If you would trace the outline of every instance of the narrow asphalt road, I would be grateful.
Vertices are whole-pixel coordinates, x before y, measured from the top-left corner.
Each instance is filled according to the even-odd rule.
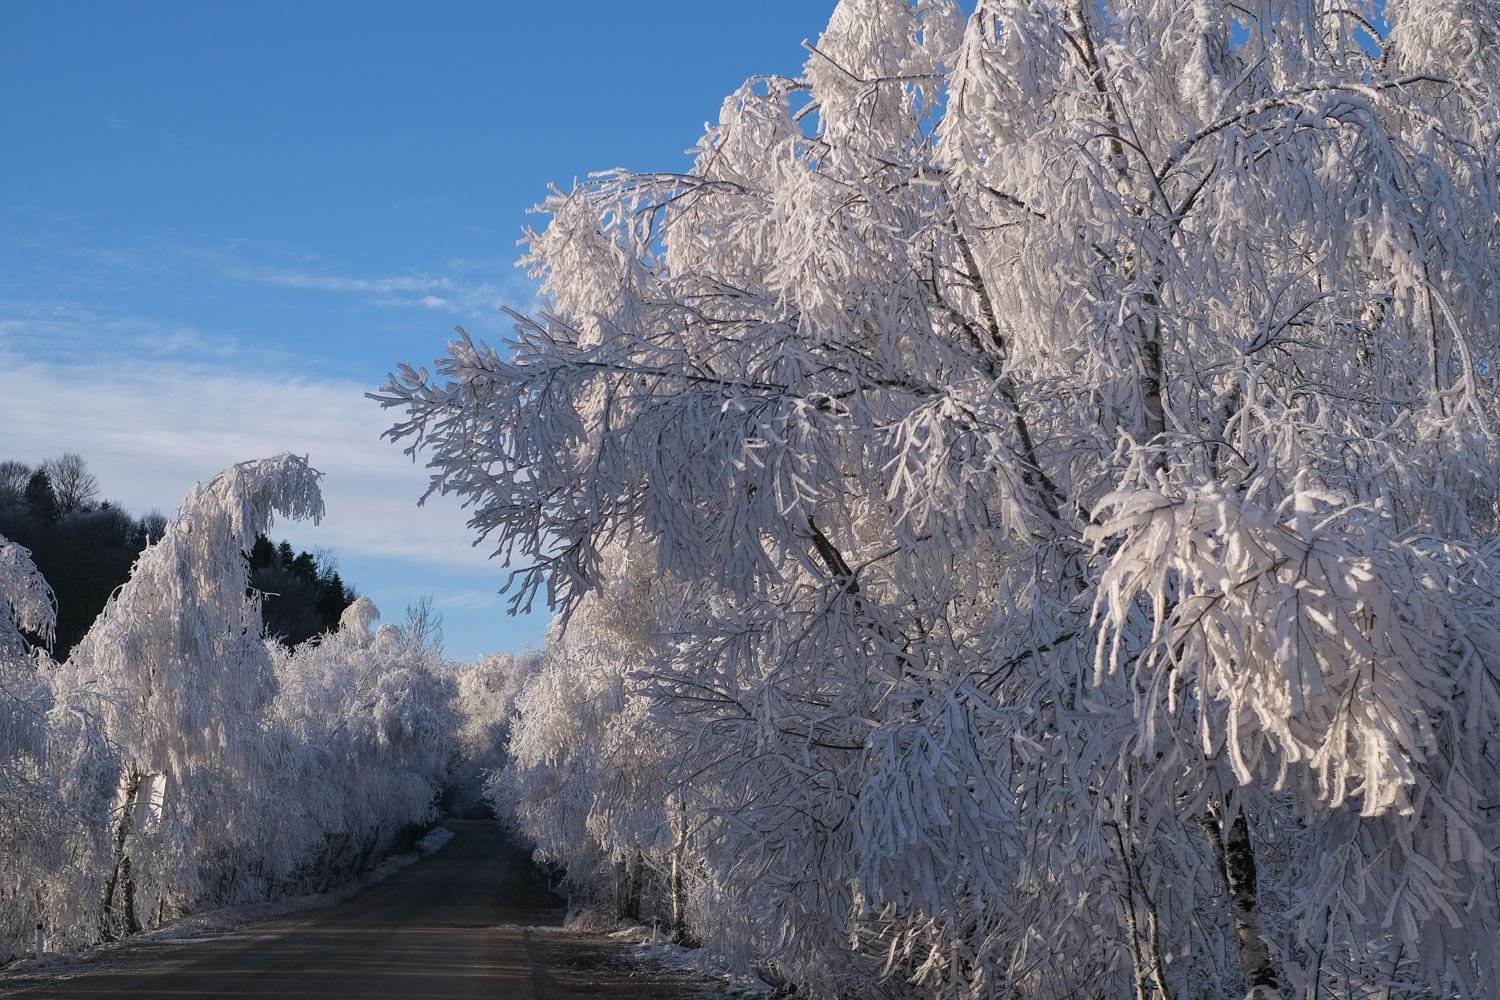
[[[446,847],[340,904],[246,927],[233,933],[190,942],[142,942],[111,954],[97,965],[66,974],[0,978],[0,996],[26,1000],[45,998],[212,998],[276,996],[290,998],[487,998],[491,1000],[571,1000],[581,998],[670,1000],[703,995],[702,985],[686,978],[644,974],[623,961],[618,949],[605,939],[562,932],[563,900],[551,893],[525,851],[510,843],[494,823],[453,821],[447,824],[457,835]]]

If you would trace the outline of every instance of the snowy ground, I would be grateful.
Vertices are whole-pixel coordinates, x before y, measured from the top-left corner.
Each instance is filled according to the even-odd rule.
[[[717,981],[723,985],[717,994],[734,997],[768,997],[774,992],[772,987],[759,979],[740,976],[702,950],[685,948],[670,942],[654,927],[631,926],[609,933],[608,939],[629,946],[629,953],[633,959],[644,965],[694,974]]]

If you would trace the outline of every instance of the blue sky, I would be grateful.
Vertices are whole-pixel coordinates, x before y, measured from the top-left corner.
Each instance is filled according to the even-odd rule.
[[[497,306],[529,307],[535,291],[513,264],[527,211],[547,190],[602,168],[678,169],[727,94],[750,74],[798,72],[802,38],[817,38],[833,0],[764,0],[750,7],[709,2],[440,3],[417,6],[387,2],[119,3],[15,0],[0,7],[0,298],[0,455],[33,462],[70,450],[85,455],[109,495],[136,513],[172,510],[192,484],[232,462],[288,450],[308,455],[324,473],[328,515],[322,526],[278,525],[274,532],[305,548],[332,547],[345,576],[398,622],[408,604],[429,593],[444,616],[450,656],[539,644],[549,616],[507,620],[498,591],[506,570],[471,545],[462,510],[440,501],[416,508],[426,475],[378,435],[392,420],[364,397],[397,362],[431,365],[457,323],[492,341],[508,331]]]

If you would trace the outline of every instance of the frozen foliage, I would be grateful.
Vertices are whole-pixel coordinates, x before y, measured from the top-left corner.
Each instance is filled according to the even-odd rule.
[[[261,718],[275,689],[270,656],[262,640],[258,598],[248,592],[248,565],[244,555],[276,511],[291,517],[321,517],[317,474],[301,458],[283,457],[237,465],[190,492],[162,538],[142,552],[129,577],[55,676],[58,698],[70,710],[82,711],[101,729],[123,768],[117,795],[116,867],[106,886],[106,917],[113,930],[135,930],[152,914],[160,916],[197,898],[206,862],[247,852],[262,751]]]
[[[499,808],[509,809],[544,858],[566,864],[575,906],[610,905],[618,888],[620,915],[639,919],[648,866],[660,876],[670,871],[673,841],[667,814],[671,745],[650,717],[650,704],[631,681],[632,673],[649,665],[652,652],[647,643],[662,622],[662,588],[652,586],[650,563],[619,551],[620,576],[607,598],[582,607],[565,628],[555,628],[539,665],[527,679],[517,701],[506,769],[492,785],[491,795]]]
[[[0,954],[28,945],[32,925],[43,922],[54,947],[74,947],[158,925],[190,909],[324,887],[365,867],[410,827],[429,818],[447,765],[455,693],[434,669],[440,655],[429,644],[410,642],[399,631],[372,633],[378,613],[366,600],[349,609],[340,630],[290,651],[263,636],[258,594],[249,589],[248,549],[274,516],[320,518],[319,474],[302,458],[284,456],[235,465],[190,493],[160,539],[147,547],[92,628],[62,665],[28,651],[24,635],[46,637],[53,619],[51,594],[21,549],[0,539],[0,757],[6,781],[0,787]]]
[[[17,873],[43,870],[61,860],[47,833],[57,826],[58,798],[46,779],[47,735],[44,722],[51,698],[21,630],[38,637],[49,637],[56,617],[51,590],[32,565],[28,551],[0,536],[0,858],[10,859],[0,879],[0,959],[9,951],[4,942],[19,939],[33,925],[41,887],[14,877]]]
[[[55,600],[50,587],[35,569],[27,550],[0,537],[0,642],[9,653],[24,652],[24,647],[17,642],[23,631],[45,640],[50,639],[56,618]]]
[[[501,807],[501,819],[510,818],[504,813],[510,799],[503,795],[496,799],[489,796],[487,791],[503,769],[517,699],[523,684],[540,666],[541,654],[528,650],[520,654],[502,653],[486,654],[475,660],[454,665],[452,675],[456,688],[456,705],[460,719],[454,742],[454,756],[448,779],[448,800],[445,804],[449,814],[462,817],[481,817],[492,814],[497,806]]]
[[[817,994],[959,996],[1486,996],[1499,977],[1500,627],[1500,450],[1495,439],[1500,257],[1500,10],[1491,2],[1412,0],[1351,4],[1128,0],[1048,5],[982,0],[968,17],[950,0],[842,0],[798,79],[755,78],[728,99],[687,174],[609,172],[544,202],[551,222],[528,240],[547,306],[498,351],[461,334],[435,374],[402,367],[378,398],[404,412],[392,435],[427,453],[435,490],[458,495],[498,552],[521,560],[514,599],[552,601],[570,615],[521,700],[512,744],[520,814],[548,852],[581,861],[674,849],[691,883],[718,895],[697,913],[699,936],[739,947]],[[656,597],[625,614],[645,581]]]
[[[279,688],[272,712],[275,729],[291,741],[286,766],[278,769],[278,794],[288,795],[295,808],[284,815],[281,843],[292,843],[284,867],[295,861],[309,867],[301,874],[318,886],[379,856],[408,826],[430,819],[445,776],[455,727],[453,683],[441,673],[441,656],[428,645],[412,642],[395,626],[373,627],[380,614],[370,599],[361,597],[345,611],[338,631],[290,650],[273,649]]]

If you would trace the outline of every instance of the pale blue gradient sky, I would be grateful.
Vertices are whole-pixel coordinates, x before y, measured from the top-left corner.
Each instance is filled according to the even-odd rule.
[[[299,546],[335,548],[345,575],[397,622],[408,604],[429,593],[444,616],[450,656],[539,644],[548,615],[508,620],[497,592],[506,570],[471,547],[462,512],[451,505],[414,506],[426,476],[378,436],[390,420],[364,397],[398,361],[431,365],[457,323],[492,341],[507,332],[497,306],[529,307],[535,291],[513,264],[527,209],[553,184],[611,167],[678,169],[727,94],[750,74],[795,73],[833,6],[832,0],[765,0],[749,5],[661,0],[647,4],[454,2],[417,5],[386,2],[120,3],[13,0],[0,6],[0,427],[0,455],[34,462],[71,449],[88,458],[108,494],[139,514],[154,506],[170,512],[192,484],[231,462],[291,449],[324,471],[329,516],[321,527],[277,526]]]

